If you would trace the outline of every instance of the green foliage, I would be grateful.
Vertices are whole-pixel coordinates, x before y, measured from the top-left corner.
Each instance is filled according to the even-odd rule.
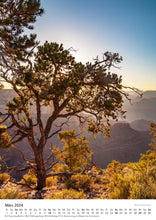
[[[151,150],[149,150],[145,155],[141,154],[141,158],[140,158],[139,162],[135,163],[121,164],[119,162],[113,161],[113,163],[109,164],[107,169],[107,173],[109,181],[108,185],[107,185],[109,192],[109,198],[112,199],[155,199],[156,197],[156,161],[155,152]]]
[[[0,135],[1,135],[7,131],[7,126],[3,125],[3,127],[1,124],[0,131]]]
[[[22,180],[20,181],[23,183],[25,183],[29,185],[33,185],[36,184],[36,179],[37,181],[36,176],[36,174],[31,170],[29,170],[27,174],[24,175]]]
[[[87,175],[79,174],[75,174],[77,175],[74,175],[69,179],[65,182],[65,184],[68,189],[71,188],[72,188],[78,191],[82,191],[83,190],[85,192],[89,191],[90,189],[91,184],[93,181],[91,177]]]
[[[152,182],[156,182],[156,166],[151,167],[148,171],[148,174],[152,181]]]
[[[57,178],[55,177],[49,177],[47,178],[46,179],[46,186],[49,187],[53,186],[53,185],[57,184]]]
[[[130,195],[129,199],[156,199],[156,184],[154,183],[150,183],[149,185],[145,182],[136,181],[133,185],[130,190]]]
[[[115,173],[113,176],[113,177],[108,187],[111,192],[110,191],[109,198],[112,199],[128,199],[130,195],[131,182],[132,184],[133,182],[133,176],[132,178],[130,174],[126,175],[125,173],[119,174]]]
[[[30,121],[31,116],[28,112],[30,105],[38,100],[38,104],[52,107],[52,116],[63,118],[85,112],[90,115],[95,116],[96,114],[96,119],[88,120],[88,130],[96,134],[99,132],[104,132],[106,136],[109,136],[109,118],[117,119],[119,114],[123,115],[124,113],[122,109],[122,93],[121,77],[119,77],[115,74],[111,74],[108,70],[114,63],[118,63],[122,60],[119,54],[105,53],[104,57],[103,64],[98,64],[98,60],[95,64],[89,63],[85,65],[81,63],[76,63],[75,58],[71,55],[69,50],[65,50],[62,44],[60,45],[56,43],[49,43],[46,41],[44,45],[38,47],[38,51],[34,54],[35,64],[21,66],[23,65],[18,64],[17,69],[18,74],[12,77],[10,82],[14,87],[18,95],[12,102],[8,103],[8,111],[17,114],[24,113]],[[103,122],[103,118],[107,118],[106,123]],[[19,120],[18,123],[23,124]]]
[[[44,199],[84,199],[86,198],[86,194],[85,196],[84,192],[79,192],[75,190],[71,189],[67,190],[69,189],[63,189],[62,191],[58,193],[53,196],[48,196]]]
[[[7,182],[10,178],[10,175],[6,173],[0,173],[0,185],[7,183]]]
[[[0,190],[0,199],[25,199],[26,197],[20,190],[13,188],[8,188],[4,187],[6,188]]]
[[[66,169],[70,171],[68,172],[79,172],[83,170],[86,166],[90,164],[92,157],[92,152],[89,148],[89,144],[87,140],[86,142],[86,137],[79,137],[79,139],[76,135],[75,130],[70,130],[72,131],[64,131],[59,133],[59,138],[64,145],[62,150],[58,149],[60,148],[55,148],[54,147],[53,152],[59,160],[62,163],[66,165]]]
[[[29,101],[27,96],[23,97],[19,97],[21,96],[14,98],[13,99],[13,100],[8,102],[7,105],[8,109],[10,109],[10,111],[14,111],[14,114],[17,115],[18,115],[24,112],[23,116],[22,114],[21,117],[21,121],[19,118],[19,123],[22,123],[22,115],[24,120],[24,115],[28,117],[27,118],[28,120],[29,109],[27,105]]]
[[[44,10],[40,8],[40,1],[38,0],[3,0],[0,4],[0,26],[1,24],[0,33],[0,38],[2,43],[0,43],[0,47],[1,51],[0,56],[1,61],[3,61],[3,65],[6,64],[6,60],[8,63],[8,67],[11,62],[16,61],[14,62],[22,61],[26,60],[26,56],[31,54],[31,47],[35,46],[36,44],[35,40],[36,36],[35,34],[31,34],[29,38],[27,35],[23,35],[24,29],[24,28],[33,29],[33,27],[31,24],[35,22],[37,16],[42,14]]]
[[[109,128],[110,124],[108,119],[107,123],[108,124],[106,124],[99,122],[97,123],[93,120],[89,120],[88,123],[88,132],[92,132],[94,134],[94,138],[95,140],[95,135],[99,133],[99,132],[103,132],[103,128],[105,128],[105,136],[103,137],[107,138],[105,137],[110,137],[110,126]]]
[[[150,146],[152,146],[156,154],[156,124],[155,123],[151,123],[150,125],[150,129],[151,133],[153,136],[152,142],[151,142]]]
[[[156,156],[155,151],[151,150],[149,150],[145,153],[147,154],[141,154],[140,160],[139,161],[139,165],[140,169],[145,169],[148,165],[149,167],[156,166]]]
[[[70,171],[68,166],[64,164],[57,163],[57,164],[53,166],[53,168],[54,172],[59,173],[69,173]],[[57,179],[59,182],[65,182],[69,177],[62,175],[59,176],[58,174]]]
[[[125,174],[126,172],[124,170],[124,164],[121,164],[120,162],[113,160],[112,163],[108,164],[107,169],[105,175],[105,179],[106,183],[107,181],[109,182],[107,186],[110,193],[109,194],[109,198],[117,198],[126,199],[128,196],[128,190],[126,189],[129,189],[129,182],[125,182],[124,179],[126,177]],[[122,186],[123,183],[123,188]],[[128,176],[129,178],[129,175]]]
[[[11,146],[12,146],[11,141],[11,137],[8,135],[7,130],[7,126],[0,124],[0,148],[7,149]]]
[[[124,164],[122,164],[118,161],[113,160],[110,164],[108,164],[107,168],[107,172],[111,174],[118,173],[123,170],[124,166]]]

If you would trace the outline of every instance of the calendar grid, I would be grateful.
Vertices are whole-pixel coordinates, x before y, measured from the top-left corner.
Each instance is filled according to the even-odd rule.
[[[60,219],[64,218],[65,219],[82,219],[80,218],[87,219],[110,219],[115,216],[116,219],[123,219],[128,217],[132,218],[133,216],[137,217],[137,220],[142,219],[152,219],[156,215],[155,206],[155,200],[141,201],[129,200],[131,201],[125,200],[116,200],[118,201],[110,200],[64,200],[66,201],[60,200],[21,200],[17,201],[13,200],[0,200],[1,213],[0,214],[1,219],[25,219],[37,218]]]
[[[21,208],[14,208],[16,209],[10,208],[6,208],[5,211],[5,217],[51,217],[66,217],[64,218],[71,217],[98,217],[110,215],[146,215],[148,216],[152,214],[151,209],[152,208],[118,208],[95,208],[97,209],[91,208],[92,209],[84,208],[77,209],[75,208],[66,208],[68,209],[60,208],[54,208],[56,209],[50,208],[33,208],[35,209],[29,208],[25,208],[27,209]]]

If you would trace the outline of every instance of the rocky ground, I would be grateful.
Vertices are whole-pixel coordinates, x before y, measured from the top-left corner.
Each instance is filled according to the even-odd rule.
[[[58,183],[60,182],[55,183],[51,186],[46,187],[44,188],[40,191],[35,190],[35,186],[34,185],[30,186],[32,187],[32,189],[27,186],[21,185],[19,184],[20,182],[17,184],[11,182],[7,182],[9,183],[2,184],[0,188],[0,198],[3,199],[47,199],[52,198],[62,192],[62,190],[66,189],[66,187],[64,183]],[[108,199],[108,193],[107,184],[104,183],[102,179],[103,179],[103,176],[102,175],[98,175],[98,179],[97,177],[96,180],[92,182],[89,188],[85,193],[85,199]],[[80,192],[84,191],[82,190],[78,191]]]

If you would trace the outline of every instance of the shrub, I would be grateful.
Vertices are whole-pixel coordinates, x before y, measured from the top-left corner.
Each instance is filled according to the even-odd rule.
[[[147,164],[144,170],[142,167],[142,160],[140,166],[140,162],[136,163],[133,164],[133,169],[131,172],[125,173],[123,171],[119,173],[114,173],[112,178],[109,184],[108,185],[108,189],[110,190],[109,197],[111,199],[155,199],[156,197],[156,184],[155,180],[156,176],[156,171],[155,167],[148,167],[148,165]],[[132,169],[132,163],[130,166],[131,166]]]
[[[106,181],[106,180],[105,176],[100,175],[102,176],[99,175],[95,177],[94,183],[101,184],[105,184],[109,181]]]
[[[86,197],[86,196],[84,192],[79,192],[75,190],[71,189],[63,189],[62,191],[58,193],[53,196],[48,196],[44,199],[85,199]]]
[[[149,168],[148,174],[151,179],[155,182],[156,182],[156,165],[154,168],[153,166],[150,170]]]
[[[153,184],[147,185],[146,183],[142,183],[136,182],[130,190],[130,195],[129,199],[156,199],[156,188],[155,184]]]
[[[27,183],[25,184],[31,185],[36,184],[36,175],[35,174],[32,170],[28,170],[30,171],[22,177],[24,178],[20,181],[23,183]]]
[[[69,169],[68,166],[63,164],[57,163],[53,168],[53,170],[57,173],[62,173],[66,172],[69,173]],[[63,176],[59,175],[61,176],[57,176],[57,180],[60,182],[64,182],[69,178],[67,176]]]
[[[10,178],[9,174],[5,173],[0,173],[0,185],[1,185],[7,182]]]
[[[25,199],[26,196],[19,191],[18,189],[10,188],[3,188],[5,189],[1,189],[0,192],[0,199]]]
[[[78,191],[83,190],[84,192],[88,192],[86,191],[90,190],[91,183],[93,182],[93,181],[90,176],[81,174],[75,174],[77,175],[73,175],[70,179],[65,182],[65,184],[68,189],[71,188],[78,190]]]
[[[108,187],[110,191],[109,198],[112,199],[128,199],[128,198],[130,195],[130,190],[131,180],[132,178],[128,175],[121,174],[117,174],[115,173],[113,177],[111,182],[109,183]]]
[[[103,169],[100,168],[96,166],[92,166],[91,169],[90,169],[85,173],[95,177],[98,175],[102,175],[104,173]]]
[[[124,164],[122,164],[118,161],[113,160],[110,164],[108,164],[107,168],[107,172],[108,172],[110,176],[115,173],[119,173],[122,172],[123,168],[124,168]]]
[[[57,182],[57,177],[48,177],[46,180],[46,186],[49,187],[50,187],[56,184]]]
[[[69,171],[71,172],[75,172],[77,173],[82,171],[85,167],[89,165],[92,160],[92,156],[93,152],[89,149],[89,142],[87,141],[85,136],[81,137],[77,137],[76,134],[75,130],[70,130],[72,131],[64,131],[59,133],[59,138],[61,141],[63,145],[63,149],[62,150],[57,147],[54,147],[53,149],[53,153],[59,161],[67,166]]]
[[[7,126],[5,125],[0,125],[0,148],[7,149],[11,146],[11,137],[8,135],[7,130]]]

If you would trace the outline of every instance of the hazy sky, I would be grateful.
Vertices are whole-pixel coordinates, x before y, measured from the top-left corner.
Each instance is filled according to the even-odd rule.
[[[40,17],[35,25],[35,31],[38,35],[38,39],[43,43],[46,40],[53,42],[63,43],[65,48],[72,47],[78,51],[74,54],[77,61],[83,61],[81,62],[91,61],[98,55],[102,57],[102,53],[106,51],[117,52],[123,57],[123,61],[120,65],[121,69],[118,73],[123,76],[123,83],[126,85],[133,86],[143,90],[152,90],[156,89],[156,0],[77,0],[41,0],[42,7],[45,9],[45,13]]]

